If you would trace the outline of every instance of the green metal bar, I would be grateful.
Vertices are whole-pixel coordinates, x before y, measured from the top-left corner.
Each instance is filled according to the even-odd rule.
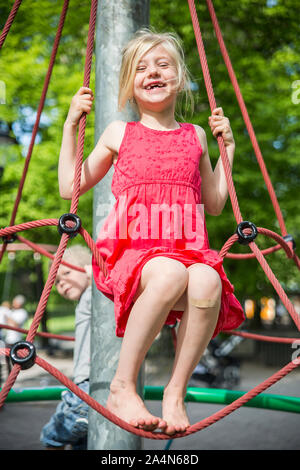
[[[6,402],[16,402],[37,401],[44,401],[61,400],[61,393],[66,390],[69,390],[63,386],[55,386],[53,387],[44,387],[28,388],[12,389],[9,393],[7,397]]]
[[[192,387],[187,389],[186,402],[222,404],[229,404],[242,396],[248,392],[240,391],[235,391],[223,389],[207,388],[200,388]],[[300,413],[300,398],[291,396],[261,393],[249,401],[244,406],[259,408],[269,409],[288,412]],[[68,389],[62,386],[55,386],[55,387],[16,389],[10,391],[7,398],[6,402],[42,401],[53,400],[61,400],[61,393]],[[163,396],[163,387],[144,386],[144,400],[161,400]]]
[[[187,393],[185,399],[185,401],[189,402],[223,404],[229,404],[247,393],[243,391],[235,391],[223,389],[207,388],[200,388],[192,387],[187,389]],[[291,396],[261,393],[243,405],[244,406],[269,409],[300,413],[300,398]],[[144,398],[150,400],[161,400],[163,395],[163,387],[146,387],[144,389]]]

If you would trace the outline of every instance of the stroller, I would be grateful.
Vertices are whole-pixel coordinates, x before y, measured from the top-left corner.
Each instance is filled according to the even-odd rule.
[[[191,379],[193,381],[201,381],[207,383],[208,386],[214,388],[224,388],[231,389],[236,387],[240,382],[240,360],[237,358],[230,355],[234,348],[244,340],[242,337],[232,335],[227,339],[222,342],[216,338],[211,341],[205,351],[200,361],[194,370]]]

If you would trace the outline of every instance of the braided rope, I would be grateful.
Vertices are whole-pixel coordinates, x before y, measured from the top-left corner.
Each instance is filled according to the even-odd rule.
[[[80,188],[82,165],[83,157],[84,141],[86,121],[86,113],[82,113],[79,124],[78,139],[76,157],[75,173],[74,182],[74,187],[72,197],[70,213],[77,213],[78,204],[80,193]],[[83,86],[88,87],[89,85],[93,51],[94,34],[96,21],[97,9],[97,0],[92,0],[91,6],[89,26],[89,30],[90,34],[88,36],[84,77]]]
[[[13,22],[15,17],[22,2],[22,0],[15,0],[14,4],[6,22],[0,36],[0,49],[1,49],[3,45],[7,35]]]
[[[61,372],[45,360],[37,356],[35,363],[50,373],[58,380],[82,400],[107,419],[121,428],[138,436],[151,439],[158,440],[175,439],[188,436],[202,430],[224,418],[276,383],[284,377],[298,366],[297,361],[289,363],[280,370],[271,376],[248,392],[219,411],[208,417],[188,427],[186,431],[182,433],[177,433],[171,436],[162,432],[151,432],[136,428],[119,418],[104,407],[76,385]],[[12,380],[21,367],[16,363],[11,372]],[[8,354],[8,350],[0,350],[0,354]],[[10,389],[10,387],[7,391],[7,395]],[[1,399],[0,406],[1,408]]]
[[[221,31],[213,5],[212,0],[206,0],[206,1],[213,25],[223,58],[227,68],[242,114],[253,148],[268,190],[279,224],[283,236],[287,235],[287,233],[284,221],[277,198],[268,173],[253,127],[237,80]]]
[[[209,70],[208,66],[203,42],[199,24],[194,2],[194,0],[188,0],[192,21],[194,29],[197,46],[205,84],[211,111],[213,111],[216,107],[216,102]],[[224,141],[222,136],[218,134],[217,138],[223,165],[226,177],[229,194],[233,210],[237,223],[241,223],[242,218],[232,177],[231,169]]]
[[[207,418],[191,426],[183,433],[179,433],[171,437],[180,438],[201,430],[223,418],[234,411],[281,379],[299,365],[295,361],[288,364],[282,369],[235,401],[218,412]],[[170,439],[169,435],[157,432],[150,432],[135,428],[111,413],[82,390],[55,368],[37,356],[35,362],[49,372],[97,411],[117,425],[128,431],[143,437],[155,439]],[[69,238],[68,234],[63,234],[51,267],[48,279],[45,286],[36,312],[30,328],[27,334],[26,340],[32,342],[35,336],[46,305]],[[193,0],[188,0],[202,67],[211,109],[215,109],[216,105],[197,16]],[[86,120],[86,114],[81,117],[76,160],[74,188],[72,196],[71,212],[76,213],[78,204],[84,141],[84,132]],[[292,305],[257,246],[252,241],[249,246],[261,265],[270,280],[287,307],[299,329],[299,319]],[[232,179],[230,166],[223,139],[219,135],[218,140],[219,146],[235,217],[239,224],[242,220]],[[95,23],[96,17],[97,1],[92,1],[89,30],[84,82],[86,87],[89,81]],[[0,231],[0,236],[11,235],[19,231],[25,230],[39,226],[56,225],[57,219],[45,219],[41,221],[24,223],[17,226],[10,226]],[[0,407],[2,406],[10,389],[13,385],[21,369],[20,364],[15,364],[0,394]],[[289,245],[278,235],[266,229],[260,229],[261,233],[277,240],[280,246],[285,249],[287,256],[293,258],[299,266],[299,259],[293,254]],[[225,256],[230,247],[237,241],[238,237],[235,233],[227,241],[220,252],[220,256]],[[86,231],[82,227],[79,231],[91,249],[97,251],[94,242]],[[99,267],[103,259],[98,255]],[[20,355],[24,355],[26,351],[19,351]],[[4,354],[9,354],[7,349]]]
[[[26,338],[26,341],[33,342],[35,336],[46,307],[49,296],[56,277],[57,272],[69,239],[69,235],[63,233],[61,237],[60,243],[51,266],[48,278],[45,285],[36,311],[33,320]],[[91,63],[92,55],[92,46],[94,38],[95,28],[95,20],[97,8],[97,0],[92,0],[88,37],[87,56]],[[57,224],[57,219],[45,219],[47,220],[21,224],[16,227],[9,227],[0,231],[0,235],[4,235],[11,234],[26,228],[31,228],[43,225],[53,225]],[[20,371],[20,366],[16,363],[12,369],[6,382],[0,393],[0,408],[4,402],[10,389],[13,385]],[[74,185],[74,193],[72,197],[72,206],[74,213],[74,205],[77,209],[79,194],[80,178],[76,178]],[[58,30],[61,30],[65,16],[68,0],[65,0],[62,15],[60,19]],[[85,84],[87,84],[90,76],[90,72],[91,64],[86,61],[85,66]],[[83,135],[85,130],[85,115],[81,127],[81,145],[83,145]],[[17,206],[15,205],[13,212],[12,220],[14,220]],[[22,176],[22,183],[24,184],[26,172]],[[3,248],[0,261],[4,252]],[[82,161],[82,155],[79,155],[78,160],[81,156]],[[4,248],[7,245],[3,244]],[[35,142],[33,138],[32,143]],[[21,192],[19,187],[19,194]],[[13,231],[9,230],[16,229]]]
[[[67,341],[74,341],[75,337],[68,336],[64,335],[60,335],[51,333],[43,332],[37,332],[36,335],[37,336],[56,339]],[[15,327],[0,323],[0,329],[6,329],[15,331],[20,332],[26,334],[28,334],[29,330],[27,329]]]
[[[15,222],[17,212],[22,195],[22,193],[31,158],[35,142],[35,139],[38,131],[40,120],[41,115],[43,110],[47,92],[55,60],[57,53],[58,47],[61,37],[67,11],[69,2],[69,0],[65,0],[63,6],[54,42],[52,50],[49,64],[46,76],[44,82],[43,88],[39,104],[30,143],[24,165],[22,176],[19,185],[18,190],[13,209],[10,222],[12,226]],[[6,249],[6,245],[4,242],[0,255],[0,262],[2,258]]]

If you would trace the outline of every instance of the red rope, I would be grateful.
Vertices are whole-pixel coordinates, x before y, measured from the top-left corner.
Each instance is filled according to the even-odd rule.
[[[36,244],[31,241],[30,241],[19,235],[16,237],[22,242],[27,245],[35,252],[37,252],[53,260],[54,259],[54,255],[53,255],[39,245]],[[84,268],[77,266],[74,265],[63,260],[62,259],[62,264],[75,270],[82,272],[86,272]]]
[[[221,52],[229,74],[244,120],[258,162],[268,191],[278,220],[281,231],[283,236],[287,235],[286,228],[276,195],[273,187],[256,137],[247,109],[245,105],[239,85],[227,50],[225,44],[214,8],[212,0],[206,0],[209,11]]]
[[[50,333],[44,332],[37,332],[36,335],[42,337],[51,338],[68,341],[74,341],[75,339],[74,337],[63,335],[58,335]],[[1,324],[0,322],[0,329],[7,329],[20,332],[25,334],[29,332],[29,330],[21,328],[13,327],[5,324]]]
[[[74,187],[72,197],[70,213],[76,213],[78,206],[79,197],[80,193],[80,187],[82,166],[83,156],[84,142],[84,138],[86,122],[86,113],[83,113],[80,120],[79,124],[78,139],[76,157],[75,173],[74,182]],[[97,12],[97,0],[92,0],[90,15],[89,28],[89,32],[88,36],[86,56],[84,77],[84,81],[83,86],[88,87],[89,85],[93,51],[94,36]]]
[[[268,229],[260,227],[256,227],[259,234],[265,235],[273,239],[278,242],[278,245],[261,251],[263,255],[264,254],[268,254],[283,248],[288,258],[294,258],[294,253],[291,248],[290,243],[285,241],[281,236],[274,232]],[[229,255],[226,250],[222,248],[220,252],[219,251],[220,256],[225,257],[238,258],[242,259],[243,258],[248,258],[255,257],[255,254],[233,254]],[[236,241],[238,237],[236,235],[234,241]]]
[[[199,24],[194,2],[194,0],[188,0],[196,41],[201,65],[211,111],[213,111],[216,107],[216,101],[214,95],[210,74],[208,66],[203,42]],[[224,141],[222,136],[218,134],[217,140],[219,147],[228,187],[228,190],[233,210],[237,223],[239,223],[243,220],[241,215],[232,177],[231,169]]]
[[[65,0],[63,6],[56,35],[53,46],[50,60],[47,73],[45,79],[41,96],[37,112],[37,114],[32,134],[30,143],[24,165],[23,171],[14,205],[10,221],[10,225],[14,225],[17,212],[22,195],[22,193],[31,158],[36,136],[38,131],[40,119],[44,105],[49,84],[60,40],[69,2],[69,0]],[[0,262],[6,249],[6,244],[3,244],[2,249],[0,255]]]
[[[272,284],[274,288],[278,294],[284,305],[293,319],[299,331],[300,329],[300,319],[293,305],[290,301],[284,290],[278,281],[270,267],[264,257],[261,251],[254,242],[250,242],[249,246],[260,264],[266,275]],[[233,234],[227,241],[219,253],[221,257],[225,256],[228,250],[238,238],[238,234]],[[274,233],[265,229],[258,228],[269,235],[269,231],[273,235]],[[286,242],[281,241],[283,245],[288,246]],[[286,251],[290,249],[285,247]],[[281,238],[280,236],[277,237]]]
[[[59,246],[50,269],[49,275],[45,285],[35,314],[26,338],[26,341],[33,342],[35,336],[47,304],[48,299],[57,274],[58,269],[60,264],[70,236],[64,233],[62,234]],[[85,64],[85,77],[84,82],[86,87],[88,82],[90,74],[92,55],[92,48],[95,32],[95,22],[97,7],[97,0],[92,1],[88,35],[87,55],[88,59]],[[20,370],[20,366],[15,364],[3,388],[0,393],[0,407],[2,406],[10,389],[13,385],[17,377]],[[45,221],[38,221],[19,225],[17,231],[15,226],[0,230],[0,236],[11,234],[26,228],[31,228],[35,226],[41,226],[41,222],[47,225],[53,225],[53,220],[57,226],[57,220],[49,219]],[[80,182],[80,177],[76,174],[75,176],[74,189],[71,206],[71,210],[76,211],[78,203]],[[81,123],[80,143],[79,146],[83,145],[85,126],[85,116]],[[79,151],[77,160],[82,159],[81,151]],[[75,169],[78,174],[78,161]],[[64,4],[64,10],[68,3],[66,0]],[[22,179],[24,184],[25,175]],[[86,236],[85,232],[82,233]],[[10,232],[14,228],[15,230]]]
[[[188,436],[205,428],[213,424],[227,416],[280,380],[297,367],[299,364],[291,362],[260,384],[239,398],[216,413],[188,427],[184,433],[177,433],[171,436],[161,432],[151,432],[138,429],[119,418],[108,410],[82,390],[61,372],[43,359],[37,356],[35,362],[51,374],[81,399],[107,419],[127,431],[139,436],[156,440],[175,439]],[[20,369],[19,365],[15,364],[10,374],[12,381],[16,373],[15,369]],[[3,389],[8,395],[7,384],[5,384]],[[7,355],[8,350],[5,350]],[[0,405],[1,408],[1,400]]]
[[[260,341],[271,342],[280,343],[291,344],[297,342],[299,342],[300,338],[296,338],[276,337],[263,335],[251,333],[245,331],[240,331],[230,330],[223,333],[234,335],[246,338]]]
[[[293,305],[290,301],[284,290],[278,281],[270,267],[259,249],[254,242],[250,243],[250,247],[255,254],[257,259],[265,273],[275,289],[281,300],[293,319],[299,331],[300,329],[300,319]]]
[[[1,49],[8,33],[11,26],[13,22],[19,8],[22,2],[22,0],[16,0],[14,3],[14,4],[6,22],[0,36],[0,49]]]
[[[109,420],[126,430],[140,436],[155,439],[170,439],[170,436],[163,433],[154,433],[138,429],[121,420],[98,403],[55,368],[37,356],[35,362],[49,372],[83,400]],[[172,438],[178,438],[192,434],[218,421],[237,409],[281,379],[299,365],[291,362],[281,370],[229,405],[211,416],[189,427],[185,433],[175,434]],[[63,234],[57,251],[54,257],[51,269],[30,328],[27,333],[26,341],[32,342],[37,333],[38,327],[43,314],[59,267],[69,238],[67,234]],[[216,105],[212,87],[199,25],[193,0],[188,0],[205,81],[211,109],[215,109]],[[298,317],[292,305],[257,246],[253,241],[249,245],[281,299],[293,318],[297,326],[299,325]],[[86,115],[84,114],[81,119],[76,157],[76,164],[71,209],[74,214],[77,210],[80,189],[80,185]],[[223,139],[219,136],[218,141],[234,213],[238,224],[242,220],[232,179],[230,166]],[[95,23],[96,19],[97,1],[92,1],[89,29],[84,85],[88,86],[90,74]],[[29,222],[0,230],[0,236],[11,235],[19,231],[47,225],[57,225],[57,219],[46,219],[41,221]],[[0,394],[0,407],[2,406],[10,389],[13,385],[21,369],[20,365],[15,364]],[[284,248],[288,257],[292,257],[299,266],[299,260],[292,252],[291,248],[283,239],[273,232],[260,228],[260,232],[277,240],[280,246]],[[92,250],[99,265],[103,265],[104,270],[105,265],[96,248],[95,244],[87,232],[82,227],[79,232]],[[220,252],[220,256],[224,257],[230,248],[239,238],[235,233],[227,241]],[[290,342],[291,338],[279,340],[281,342]],[[24,356],[25,351],[19,351],[20,356]],[[5,349],[3,353],[7,354],[9,350]],[[175,345],[176,340],[173,335]]]
[[[58,226],[58,219],[43,219],[41,220],[27,222],[13,226],[5,227],[7,228],[0,229],[0,237],[12,235],[16,233],[21,231],[44,226]],[[105,275],[107,274],[106,266],[103,259],[98,250],[94,241],[82,226],[79,231],[79,232],[91,250],[96,261],[98,265]],[[38,251],[48,257],[54,259],[55,257],[34,243],[29,241],[22,237],[18,236],[18,238],[32,247],[36,251]],[[77,267],[70,264],[62,260],[62,264],[64,264],[78,270],[82,270],[82,268]]]

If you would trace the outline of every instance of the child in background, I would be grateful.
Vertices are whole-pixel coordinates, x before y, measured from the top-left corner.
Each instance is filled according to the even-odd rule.
[[[21,295],[17,295],[12,300],[10,312],[7,312],[6,317],[6,321],[7,325],[16,328],[22,328],[28,317],[28,313],[24,307],[26,301],[25,296]],[[14,344],[23,339],[24,333],[14,330],[7,329],[5,339],[6,347],[11,348]],[[10,373],[12,366],[9,356],[6,356],[6,361],[9,374]]]
[[[120,72],[119,105],[122,110],[128,101],[135,106],[139,115],[139,122],[113,121],[104,131],[95,148],[83,163],[81,178],[80,195],[98,183],[114,164],[112,188],[116,201],[98,236],[97,246],[105,262],[108,273],[106,278],[94,262],[94,278],[98,289],[114,302],[117,336],[123,337],[118,367],[110,387],[107,408],[126,422],[146,430],[160,429],[170,435],[185,431],[190,423],[185,409],[184,400],[189,379],[210,340],[222,330],[237,328],[244,320],[243,310],[223,269],[222,260],[209,246],[203,210],[214,216],[220,215],[229,195],[221,157],[213,170],[209,157],[205,131],[201,126],[176,121],[175,116],[176,99],[188,90],[189,79],[180,42],[174,34],[166,33],[157,34],[146,29],[138,32],[124,49]],[[136,386],[139,369],[153,341],[165,323],[172,324],[180,319],[174,364],[170,380],[165,388],[162,406],[162,418],[151,414],[137,393]],[[73,98],[64,127],[58,170],[60,193],[63,198],[72,199],[76,154],[76,131],[82,113],[90,113],[94,97],[91,89],[82,86]],[[230,163],[233,163],[235,144],[229,121],[224,115],[222,108],[215,108],[209,118],[209,124],[213,135],[222,134]]]
[[[91,310],[91,277],[92,273],[91,254],[87,247],[79,245],[74,245],[65,250],[63,260],[75,266],[84,268],[84,273],[61,264],[58,270],[55,284],[58,291],[61,296],[69,300],[78,302],[75,311],[75,331],[73,380],[85,393],[89,393],[90,354],[90,332]],[[55,413],[44,427],[41,433],[41,442],[46,446],[47,450],[63,450],[67,444],[72,445],[73,450],[83,450],[87,448],[88,414],[88,405],[73,393],[69,390],[62,393],[62,400],[58,405]]]

